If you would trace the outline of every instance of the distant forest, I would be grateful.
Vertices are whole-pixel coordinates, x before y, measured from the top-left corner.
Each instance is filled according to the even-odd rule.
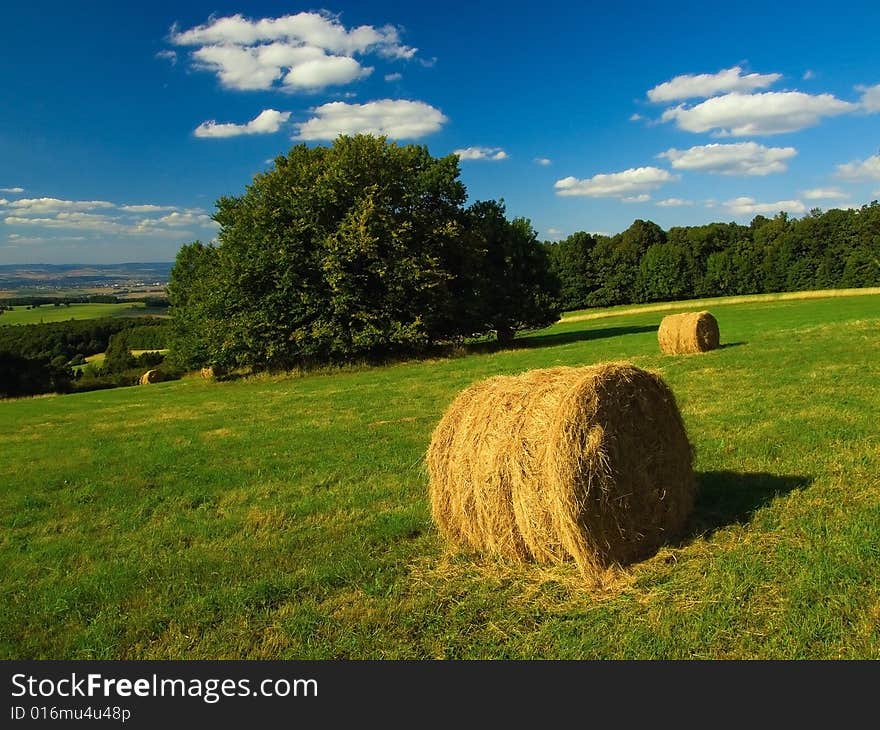
[[[758,216],[747,226],[734,223],[713,223],[701,226],[675,227],[665,231],[651,221],[637,220],[625,231],[612,237],[578,232],[561,241],[545,243],[552,271],[558,276],[562,309],[569,310],[625,304],[744,294],[856,287],[880,286],[880,203],[875,201],[858,209],[820,211],[816,209],[801,219],[792,219],[783,212],[772,218]]]

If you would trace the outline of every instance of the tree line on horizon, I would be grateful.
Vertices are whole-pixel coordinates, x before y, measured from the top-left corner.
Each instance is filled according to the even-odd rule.
[[[652,221],[636,220],[627,230],[612,237],[578,232],[558,242],[545,242],[552,270],[560,282],[560,304],[565,311],[613,305],[761,293],[880,286],[880,204],[876,201],[857,209],[814,210],[799,220],[781,212],[772,219],[758,214],[749,225],[721,223],[663,229]]]

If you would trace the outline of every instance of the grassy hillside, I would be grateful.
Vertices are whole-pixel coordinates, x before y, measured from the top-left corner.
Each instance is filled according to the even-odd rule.
[[[34,309],[28,309],[22,305],[18,305],[11,311],[4,311],[0,317],[0,325],[32,324],[65,321],[73,319],[81,320],[113,316],[133,316],[164,313],[152,309],[148,311],[143,302],[128,302],[111,304],[72,304],[68,307],[63,306],[43,305]]]
[[[880,295],[722,305],[715,308],[725,348],[704,355],[671,357],[659,355],[655,332],[663,311],[642,311],[596,320],[568,321],[520,341],[518,349],[326,375],[216,383],[196,379],[102,392],[0,402],[0,584],[0,656],[7,658],[320,658],[406,657],[641,658],[667,657],[880,658],[880,333]],[[476,378],[540,367],[583,364],[618,359],[659,371],[675,391],[694,445],[701,493],[689,534],[645,562],[611,576],[605,590],[586,590],[571,567],[520,566],[448,552],[430,523],[422,458],[438,416],[458,391]]]

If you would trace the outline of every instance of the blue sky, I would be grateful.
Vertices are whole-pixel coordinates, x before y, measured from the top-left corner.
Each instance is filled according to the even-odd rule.
[[[221,195],[240,194],[254,174],[295,143],[326,144],[340,131],[386,131],[392,138],[426,144],[434,156],[458,152],[470,199],[504,198],[510,215],[530,217],[541,238],[556,239],[578,230],[615,233],[639,217],[667,227],[719,220],[747,222],[756,215],[858,205],[880,197],[880,55],[877,50],[879,3],[746,2],[708,6],[701,3],[482,3],[342,2],[315,7],[285,2],[190,3],[35,2],[4,8],[0,55],[0,263],[86,263],[171,260],[184,242],[214,237],[213,202]]]

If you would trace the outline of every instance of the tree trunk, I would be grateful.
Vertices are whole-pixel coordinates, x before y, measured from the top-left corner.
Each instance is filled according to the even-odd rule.
[[[515,331],[512,327],[505,325],[497,325],[496,327],[497,341],[501,344],[509,344],[514,340]]]

